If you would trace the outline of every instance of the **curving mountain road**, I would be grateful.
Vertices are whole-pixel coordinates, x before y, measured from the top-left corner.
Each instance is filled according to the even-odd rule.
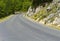
[[[60,41],[60,31],[51,29],[52,28],[48,28],[48,27],[41,24],[40,24],[33,22],[30,21],[21,15],[15,15],[8,20],[2,23],[0,23],[0,41]]]

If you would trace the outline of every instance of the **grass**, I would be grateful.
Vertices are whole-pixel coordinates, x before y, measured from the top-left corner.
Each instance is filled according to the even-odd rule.
[[[39,21],[44,18],[48,16],[47,12],[45,8],[41,8],[40,12],[38,12],[38,13],[33,15],[32,18],[36,20],[39,18]]]
[[[59,30],[60,30],[60,26],[54,25],[47,25],[54,29]]]
[[[10,15],[6,17],[0,19],[0,23],[1,23],[7,20],[14,15]]]

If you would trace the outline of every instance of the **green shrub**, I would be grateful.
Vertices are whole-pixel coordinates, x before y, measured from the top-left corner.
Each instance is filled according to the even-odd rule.
[[[31,1],[29,0],[0,0],[0,18],[6,16],[7,16],[11,14],[16,14],[13,12],[20,11],[27,11],[27,10],[31,4]]]

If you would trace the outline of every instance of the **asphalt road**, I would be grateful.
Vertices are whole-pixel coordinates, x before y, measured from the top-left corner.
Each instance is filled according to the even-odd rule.
[[[8,20],[2,23],[0,23],[0,41],[60,41],[60,31],[56,30],[54,30],[48,27],[41,24],[40,24],[33,22],[30,21],[21,15],[15,15]]]

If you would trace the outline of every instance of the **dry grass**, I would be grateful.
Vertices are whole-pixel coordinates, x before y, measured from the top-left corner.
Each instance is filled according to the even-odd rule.
[[[9,15],[11,16],[8,16],[4,18],[0,19],[0,23],[1,23],[7,20],[14,15]]]
[[[57,30],[60,30],[60,26],[55,25],[51,24],[47,26],[50,26],[52,28]],[[46,24],[47,25],[47,24]]]

